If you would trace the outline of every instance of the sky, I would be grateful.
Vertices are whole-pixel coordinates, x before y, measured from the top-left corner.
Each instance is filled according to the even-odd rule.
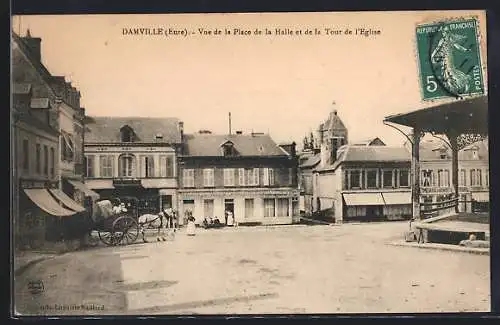
[[[32,37],[42,37],[42,61],[53,75],[64,75],[82,94],[81,102],[89,116],[131,116],[176,117],[184,121],[185,131],[189,133],[204,129],[217,133],[228,133],[228,113],[232,115],[232,131],[269,133],[277,143],[296,141],[301,146],[303,137],[316,129],[334,108],[348,129],[350,142],[379,136],[387,145],[401,145],[406,139],[397,131],[383,124],[384,117],[433,105],[440,102],[424,102],[421,97],[414,28],[419,24],[457,17],[478,17],[481,27],[483,66],[486,73],[486,19],[483,11],[402,12],[221,14],[21,16],[13,17],[12,29],[23,37],[29,27]],[[188,35],[125,35],[123,30],[133,28],[161,28],[165,30],[188,31]],[[357,28],[381,32],[367,36],[354,35]],[[276,28],[292,30],[295,35],[274,35]],[[207,31],[222,30],[220,35],[200,35],[200,27]],[[250,31],[251,35],[234,35],[234,29]],[[339,30],[340,34],[326,34],[326,29]],[[225,35],[224,29],[230,30],[233,34]],[[262,31],[261,35],[253,34],[256,29]],[[314,29],[321,31],[320,35],[314,35]],[[265,35],[266,28],[274,34]],[[344,34],[349,28],[354,34]],[[313,35],[304,35],[308,29]],[[302,36],[294,33],[301,29]]]

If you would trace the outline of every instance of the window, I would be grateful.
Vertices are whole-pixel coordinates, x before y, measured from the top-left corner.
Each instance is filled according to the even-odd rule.
[[[471,169],[470,172],[471,186],[481,186],[482,184],[481,174],[481,170],[479,169]]]
[[[275,217],[275,200],[273,199],[264,199],[264,217]]]
[[[194,170],[192,169],[184,169],[183,172],[183,186],[186,187],[194,187]]]
[[[204,217],[214,217],[214,200],[212,199],[208,199],[204,200]]]
[[[119,161],[119,165],[120,177],[133,177],[135,169],[135,157],[127,154],[125,155],[120,156]]]
[[[384,170],[382,173],[383,183],[383,187],[386,188],[391,188],[394,186],[393,183],[393,171],[391,170]]]
[[[40,144],[36,144],[36,171],[37,173],[41,173],[41,146]]]
[[[459,175],[459,185],[462,186],[466,186],[466,173],[465,169],[461,169]]]
[[[404,169],[403,170],[399,170],[399,187],[409,187],[409,171]]]
[[[379,187],[378,186],[378,179],[377,170],[367,170],[366,173],[366,184],[367,188],[371,188],[371,189]]]
[[[22,143],[22,158],[23,168],[25,171],[29,171],[29,157],[30,159],[29,141],[26,139],[24,139]]]
[[[44,175],[48,175],[49,167],[49,155],[48,146],[46,145],[44,145],[43,149],[43,156],[44,160],[43,169]]]
[[[239,168],[238,171],[238,182],[239,186],[244,186],[245,184],[245,169],[243,168]]]
[[[270,186],[274,185],[274,170],[271,168],[264,168],[263,171],[263,185],[266,186]]]
[[[113,173],[114,157],[112,156],[106,155],[102,155],[99,160],[100,162],[100,177],[107,178],[111,178],[113,177]]]
[[[55,175],[55,150],[52,146],[50,149],[50,175],[53,176]]]
[[[361,188],[361,171],[359,170],[352,170],[350,173],[350,188]]]
[[[485,186],[489,187],[489,169],[486,169],[485,174]]]
[[[245,199],[245,218],[252,218],[254,215],[254,199]]]
[[[290,185],[290,187],[293,183],[293,168],[289,168],[288,185]]]
[[[214,169],[210,168],[211,169],[203,169],[203,183],[204,187],[213,187],[214,185]]]
[[[422,170],[422,174],[421,185],[424,187],[428,187],[432,186],[433,171],[431,170]]]
[[[281,217],[289,216],[289,199],[287,198],[281,198],[277,199],[277,214],[280,218]]]
[[[174,164],[173,157],[171,156],[160,156],[160,176],[169,178],[174,177]]]
[[[146,156],[143,161],[144,165],[144,177],[148,178],[155,177],[154,164],[154,156]]]
[[[223,154],[225,157],[234,156],[234,152],[235,152],[232,142],[229,141],[224,144],[223,145]]]
[[[86,159],[86,177],[95,177],[94,172],[94,156],[87,156]]]
[[[259,185],[259,168],[254,168],[252,169],[246,169],[246,185],[255,186],[255,185]]]
[[[74,157],[74,145],[72,137],[72,135],[63,131],[62,130],[61,139],[61,159],[65,161],[72,161]]]
[[[233,168],[226,168],[223,170],[224,176],[224,186],[234,186],[234,179],[235,173]]]
[[[438,169],[438,186],[441,187],[449,187],[449,170],[444,170],[440,169],[439,171]]]
[[[134,132],[132,128],[130,126],[126,125],[122,127],[120,131],[121,135],[121,141],[124,142],[133,142],[134,140]]]

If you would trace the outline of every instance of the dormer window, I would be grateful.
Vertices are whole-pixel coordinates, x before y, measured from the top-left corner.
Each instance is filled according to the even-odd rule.
[[[134,135],[135,135],[133,130],[130,126],[126,125],[120,129],[121,137],[121,141],[124,142],[133,142],[134,140]]]
[[[224,156],[227,157],[233,156],[236,154],[233,142],[229,141],[224,142],[221,146],[223,153]]]

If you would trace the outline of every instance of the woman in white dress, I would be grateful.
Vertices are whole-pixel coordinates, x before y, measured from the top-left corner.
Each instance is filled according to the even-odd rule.
[[[188,224],[187,222],[186,233],[189,236],[194,236],[195,234],[195,230],[196,226],[195,225],[195,219],[190,211],[186,211],[187,218]]]

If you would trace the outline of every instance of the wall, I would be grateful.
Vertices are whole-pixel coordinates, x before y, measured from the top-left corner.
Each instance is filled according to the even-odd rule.
[[[271,187],[293,187],[297,188],[297,175],[294,175],[293,160],[278,158],[259,159],[253,160],[249,159],[243,160],[226,160],[190,158],[184,158],[179,176],[180,187],[184,187],[183,180],[183,169],[194,169],[194,182],[195,188],[204,188],[203,183],[203,168],[214,168],[214,187],[219,188],[224,187],[224,168],[234,168],[234,181],[235,187],[238,187],[239,174],[238,168],[259,168],[259,185],[254,186],[263,186],[264,176],[264,168],[273,168],[274,176],[274,183]]]

